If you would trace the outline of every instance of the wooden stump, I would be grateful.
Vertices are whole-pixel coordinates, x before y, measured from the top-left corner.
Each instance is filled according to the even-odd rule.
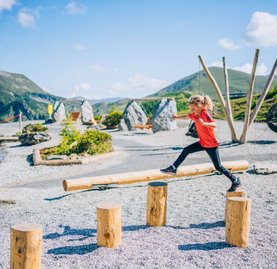
[[[162,226],[166,225],[167,203],[167,183],[161,182],[152,182],[148,184],[147,197],[147,203],[146,220],[146,224],[150,226]]]
[[[122,227],[121,218],[122,206],[120,203],[110,202],[102,202],[97,205],[97,245],[106,247],[111,248],[116,248],[121,245],[122,237]]]
[[[11,227],[10,234],[10,269],[40,269],[41,267],[42,238],[42,229],[41,225],[37,224],[19,224]]]
[[[241,197],[231,197],[227,199],[227,204],[226,227],[226,243],[239,247],[246,248],[249,244],[249,238],[250,222],[251,202],[251,198]]]
[[[233,192],[226,192],[226,197],[225,208],[225,212],[224,221],[226,224],[227,208],[227,199],[231,197],[246,197],[246,191],[242,190],[237,190]]]

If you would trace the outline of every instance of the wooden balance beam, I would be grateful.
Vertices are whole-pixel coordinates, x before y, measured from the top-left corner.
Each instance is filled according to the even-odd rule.
[[[159,169],[132,172],[94,177],[88,177],[77,179],[65,179],[63,182],[64,191],[68,191],[88,189],[95,185],[116,184],[128,184],[147,181],[159,180],[163,179],[183,177],[188,176],[192,176],[204,174],[208,174],[216,170],[215,169],[212,163],[202,163],[204,164],[199,164],[183,166],[179,167],[176,175],[172,175],[161,173]],[[245,160],[239,160],[237,161],[230,161],[222,162],[223,166],[232,171],[238,171],[247,170],[250,164]]]

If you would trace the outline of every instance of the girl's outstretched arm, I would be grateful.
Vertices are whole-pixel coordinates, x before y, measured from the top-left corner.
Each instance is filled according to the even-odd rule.
[[[203,122],[205,121],[201,118],[199,118],[199,120],[200,124],[207,127],[214,128],[216,127],[216,123],[214,121],[210,122]]]
[[[173,120],[178,119],[189,119],[189,117],[187,115],[183,116],[173,115],[172,118]]]

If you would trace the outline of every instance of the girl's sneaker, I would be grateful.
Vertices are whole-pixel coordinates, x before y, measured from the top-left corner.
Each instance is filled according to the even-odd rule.
[[[237,178],[237,180],[233,182],[231,186],[228,190],[228,192],[233,192],[237,190],[241,185],[241,181]]]
[[[164,169],[160,169],[161,172],[164,173],[174,175],[176,174],[177,170],[173,165],[170,165],[170,166]]]

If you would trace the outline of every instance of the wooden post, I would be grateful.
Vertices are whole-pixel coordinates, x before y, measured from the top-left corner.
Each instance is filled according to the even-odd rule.
[[[224,221],[226,224],[227,208],[227,199],[231,197],[246,197],[246,191],[238,189],[239,190],[237,190],[233,192],[226,192],[226,197],[225,208],[225,212]]]
[[[256,74],[256,70],[259,54],[259,49],[256,49],[254,60],[252,68],[252,73],[251,73],[249,90],[248,90],[246,106],[245,117],[243,129],[243,131],[240,138],[240,142],[241,144],[245,144],[246,142],[246,138],[247,130],[249,126],[250,115],[251,111],[251,107],[253,95],[254,86]]]
[[[122,225],[121,220],[122,206],[120,203],[110,202],[102,202],[97,205],[97,246],[103,246],[109,248],[116,248],[121,245],[122,237]]]
[[[275,66],[273,66],[264,89],[257,103],[255,108],[252,112],[250,116],[249,125],[249,126],[253,123],[264,100],[271,86],[274,79],[275,74],[277,67],[277,58],[274,65]]]
[[[227,205],[226,228],[226,243],[239,247],[246,248],[249,244],[249,238],[250,222],[251,200],[250,198],[242,197],[231,197],[227,199]]]
[[[146,224],[150,226],[162,226],[166,225],[167,203],[167,183],[163,182],[152,182],[148,184],[147,197],[147,203],[146,220]]]
[[[10,269],[40,269],[41,267],[42,238],[42,230],[41,225],[37,224],[19,224],[11,227],[10,234]]]
[[[218,98],[220,102],[224,113],[227,120],[228,125],[231,132],[231,134],[232,142],[236,142],[238,141],[234,127],[233,123],[227,111],[224,99],[223,98],[222,94],[216,81],[212,75],[209,70],[206,66],[201,56],[200,55],[198,56],[201,64],[208,78],[212,84],[218,96]]]
[[[225,62],[225,57],[222,58],[223,62],[224,79],[225,83],[225,92],[226,108],[232,122],[233,125],[233,118],[231,106],[230,100],[230,96],[229,85],[228,73],[227,68]]]
[[[19,133],[22,134],[22,113],[20,110],[19,115]]]

